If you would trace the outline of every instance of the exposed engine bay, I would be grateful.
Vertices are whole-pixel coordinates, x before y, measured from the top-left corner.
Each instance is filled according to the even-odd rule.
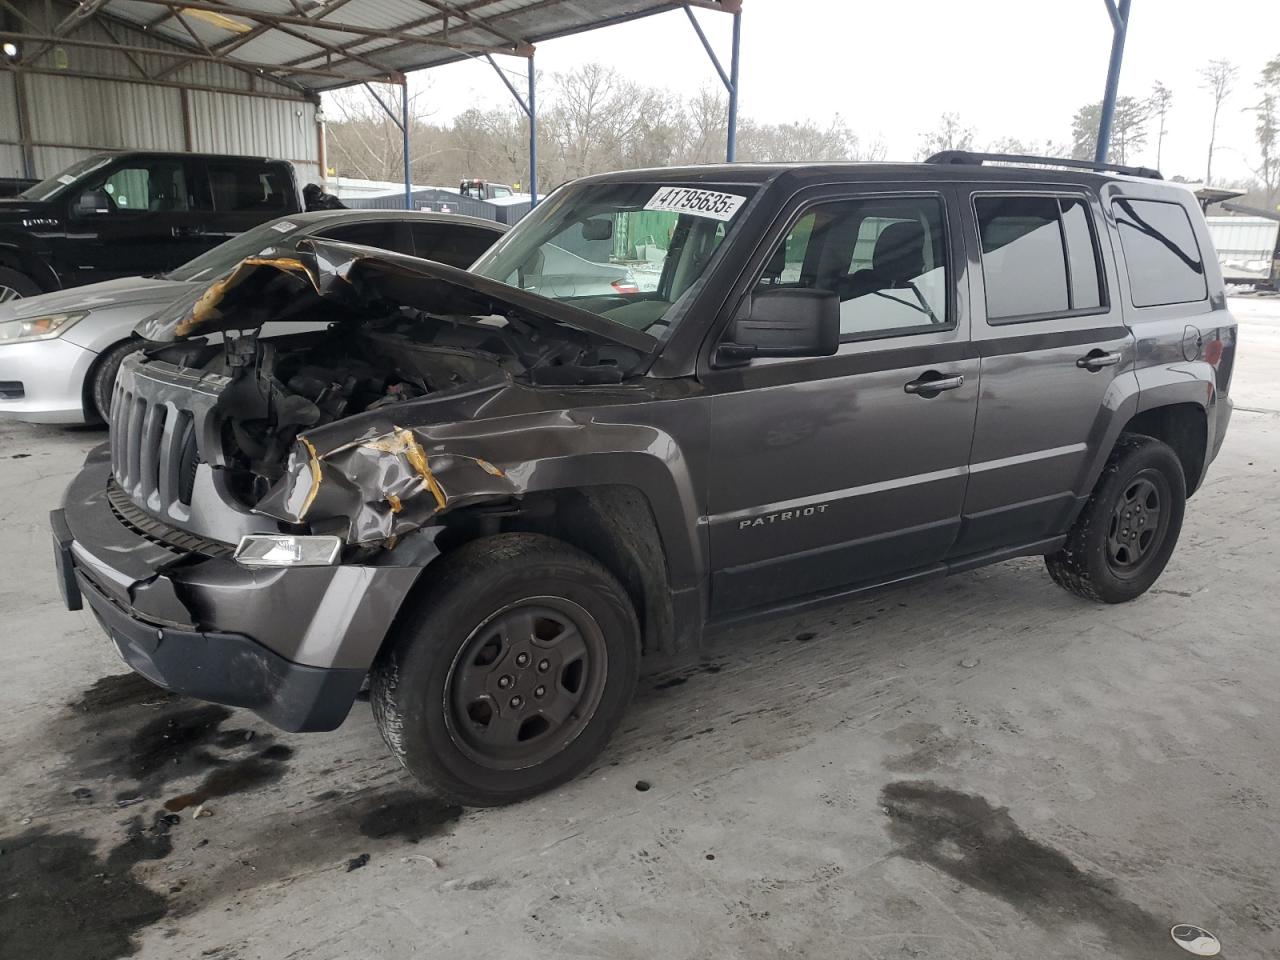
[[[293,524],[332,520],[351,524],[345,533],[355,542],[392,539],[445,507],[451,496],[439,477],[465,472],[467,493],[497,493],[507,487],[501,470],[484,460],[459,453],[429,455],[407,424],[422,423],[425,414],[393,412],[404,403],[491,386],[496,392],[519,381],[537,387],[620,383],[650,338],[627,331],[617,336],[591,329],[596,318],[549,314],[544,299],[436,263],[339,244],[317,244],[315,252],[292,259],[251,259],[194,298],[152,318],[141,332],[149,341],[140,364],[164,368],[166,376],[216,389],[216,400],[197,421],[198,461],[217,471],[217,488],[245,509]],[[305,434],[353,418],[350,430],[321,430],[314,444]]]
[[[276,339],[261,339],[252,332],[239,336],[228,334],[220,344],[194,339],[148,351],[149,357],[195,372],[227,378],[217,408],[225,467],[236,493],[246,505],[254,505],[283,473],[286,457],[301,432],[358,414],[484,380],[523,373],[523,364],[504,349],[501,338],[486,331],[445,326],[432,329],[429,339],[407,334],[398,328],[415,325],[414,320],[389,321],[377,328],[346,326]]]

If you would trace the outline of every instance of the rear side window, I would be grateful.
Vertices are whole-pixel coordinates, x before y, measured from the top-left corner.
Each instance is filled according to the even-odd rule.
[[[251,164],[210,161],[208,165],[209,182],[216,210],[223,212],[255,212],[278,213],[288,212],[291,208],[288,197],[289,181],[283,170],[275,166],[266,167]]]
[[[436,223],[412,223],[411,228],[416,256],[437,261],[448,265],[466,269],[498,239],[499,233],[474,227]]]
[[[1206,300],[1207,292],[1204,265],[1187,211],[1178,203],[1146,200],[1116,199],[1112,207],[1119,231],[1129,276],[1131,299],[1135,308]]]
[[[1004,323],[1097,310],[1104,304],[1095,231],[1087,205],[1082,198],[1031,196],[984,196],[974,200],[980,235],[988,322]]]
[[[945,221],[940,198],[929,196],[871,198],[818,203],[802,214],[772,254],[757,282],[757,288],[796,287],[831,291],[839,295],[842,341],[935,330],[950,325]]]

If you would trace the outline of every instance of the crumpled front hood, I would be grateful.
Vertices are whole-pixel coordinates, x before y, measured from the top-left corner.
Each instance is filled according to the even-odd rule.
[[[9,302],[0,307],[0,320],[22,319],[76,311],[97,311],[133,307],[162,306],[202,285],[169,281],[156,278],[129,277],[65,289]]]
[[[656,338],[605,320],[589,312],[437,262],[359,245],[310,239],[300,242],[297,251],[287,256],[262,256],[245,259],[231,274],[195,294],[185,296],[140,325],[137,332],[147,340],[165,342],[231,330],[257,329],[269,321],[314,321],[319,311],[338,320],[344,316],[357,321],[368,317],[372,304],[390,303],[441,315],[512,316],[549,332],[557,326],[566,326],[592,337],[648,354],[657,344]]]

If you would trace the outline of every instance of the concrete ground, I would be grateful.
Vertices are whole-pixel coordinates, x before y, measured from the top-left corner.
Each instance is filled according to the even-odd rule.
[[[1178,551],[1151,593],[1119,609],[1084,604],[1051,584],[1037,559],[1019,561],[724,636],[697,666],[647,681],[622,732],[593,771],[558,791],[510,809],[463,811],[423,802],[385,752],[365,705],[332,735],[281,736],[247,714],[167,697],[128,678],[89,616],[63,610],[52,579],[46,514],[100,431],[0,425],[0,958],[99,960],[121,956],[231,960],[359,960],[376,957],[521,958],[1026,958],[1073,957],[1178,958],[1168,927],[1189,920],[1215,932],[1231,959],[1280,954],[1280,658],[1277,653],[1280,498],[1280,299],[1234,299],[1242,325],[1234,424],[1206,486],[1191,502]]]

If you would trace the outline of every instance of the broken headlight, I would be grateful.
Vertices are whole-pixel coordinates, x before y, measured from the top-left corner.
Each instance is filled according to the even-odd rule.
[[[325,566],[335,564],[343,544],[342,539],[335,536],[301,535],[246,535],[241,540],[234,554],[234,560],[244,566],[255,567]]]

